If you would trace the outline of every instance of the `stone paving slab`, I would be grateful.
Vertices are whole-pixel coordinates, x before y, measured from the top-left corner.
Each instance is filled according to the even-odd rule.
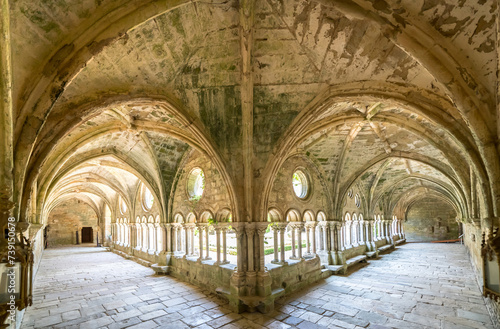
[[[376,260],[370,260],[369,265],[362,265],[347,275],[333,276],[297,293],[277,300],[275,311],[269,314],[251,313],[236,314],[217,296],[202,289],[168,276],[156,276],[153,270],[100,248],[84,246],[75,246],[46,249],[35,281],[33,305],[25,313],[22,328],[115,329],[120,328],[197,328],[202,329],[225,328],[309,328],[380,329],[385,328],[418,329],[426,328],[453,329],[493,329],[492,324],[463,246],[446,244],[405,244]]]

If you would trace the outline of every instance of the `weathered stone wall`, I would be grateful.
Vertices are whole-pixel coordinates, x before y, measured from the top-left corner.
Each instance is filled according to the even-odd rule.
[[[209,210],[215,216],[219,210],[226,208],[230,208],[229,194],[221,175],[213,163],[197,151],[194,151],[186,161],[182,170],[176,183],[174,196],[172,206],[172,218],[177,214],[182,214],[185,220],[187,216],[190,212],[194,212],[198,219],[204,211]],[[192,170],[197,167],[203,169],[205,180],[205,187],[201,199],[197,200],[190,200],[187,188],[189,176]]]
[[[310,285],[321,278],[322,273],[320,260],[319,258],[309,259],[309,260],[296,263],[289,265],[281,266],[274,268],[269,271],[272,278],[272,290],[283,288],[287,294],[294,291]]]
[[[76,244],[76,236],[75,232],[78,230],[80,242],[81,240],[81,227],[92,227],[94,236],[93,239],[95,242],[95,235],[97,231],[97,215],[91,207],[85,203],[78,200],[68,200],[53,209],[49,216],[47,224],[48,224],[48,246],[64,245],[69,244]]]
[[[457,215],[455,211],[449,204],[437,199],[425,198],[413,205],[408,212],[404,225],[405,234],[408,242],[418,242],[444,240],[457,239],[459,235],[459,226],[455,219]]]
[[[472,266],[475,273],[479,288],[482,290],[484,285],[483,274],[483,261],[481,255],[482,232],[481,228],[479,228],[471,224],[464,224],[463,227],[464,239],[464,243],[467,249]],[[500,320],[500,303],[497,302],[489,298],[485,298],[486,305],[496,328],[500,328],[499,318]]]
[[[159,201],[157,196],[154,197],[154,201],[152,206],[150,210],[148,210],[143,206],[143,202],[141,190],[142,183],[139,183],[136,192],[135,196],[133,213],[134,217],[133,223],[137,221],[137,219],[141,219],[144,217],[148,218],[152,216],[154,220],[160,213],[160,206]],[[117,209],[116,214],[120,214],[119,209]],[[154,195],[154,191],[151,191],[153,194]]]
[[[316,169],[310,161],[303,157],[299,156],[295,156],[288,159],[282,166],[278,172],[274,181],[272,190],[269,199],[269,207],[278,208],[281,212],[283,217],[283,221],[286,221],[286,214],[288,210],[293,209],[298,210],[303,217],[305,210],[312,210],[316,216],[320,210],[328,214],[328,199],[325,190],[324,182]],[[303,170],[309,177],[310,182],[308,195],[305,199],[301,199],[296,196],[293,187],[292,178],[295,171],[298,168]]]

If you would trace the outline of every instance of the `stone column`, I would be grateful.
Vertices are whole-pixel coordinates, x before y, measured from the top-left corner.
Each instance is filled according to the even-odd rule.
[[[195,255],[194,240],[194,234],[195,226],[196,225],[192,224],[190,226],[191,246],[191,250],[190,255],[194,256]]]
[[[298,225],[297,223],[298,241],[298,258],[301,259],[303,258],[302,251],[302,229],[304,226],[304,224],[303,223],[299,223]]]
[[[211,227],[207,225],[205,229],[206,245],[206,255],[205,259],[208,260],[212,259],[211,258],[210,255],[209,244],[210,232],[209,234],[210,228]],[[224,246],[225,244],[225,232],[224,234]]]
[[[269,224],[266,222],[260,222],[256,223],[256,230],[259,240],[259,272],[261,273],[265,272],[265,260],[264,245],[265,233]]]
[[[359,227],[358,236],[360,245],[365,244],[365,234],[364,221],[359,221],[358,223]]]
[[[245,223],[240,223],[236,222],[231,225],[236,234],[237,242],[237,261],[236,276],[241,276],[242,272],[246,271],[245,270],[245,255],[246,257],[244,250],[245,250],[244,245],[245,247],[244,240],[244,232],[245,234],[244,227]]]
[[[327,252],[328,251],[329,251],[328,245],[327,228],[327,224],[326,222],[322,222],[321,225],[323,236],[323,251]]]
[[[188,224],[184,224],[183,226],[185,235],[185,251],[184,258],[188,258],[187,257],[189,253],[189,228]]]
[[[296,259],[295,242],[295,225],[293,224],[291,224],[290,227],[292,233],[291,238],[292,236],[292,256],[289,258],[293,259]]]
[[[165,230],[164,241],[164,250],[167,252],[172,252],[172,244],[171,237],[172,237],[171,233],[172,229],[172,225],[170,224],[163,224],[164,232]]]
[[[280,223],[279,227],[280,239],[280,262],[283,264],[285,264],[285,235],[287,224],[288,223]]]
[[[324,246],[323,239],[324,238],[323,233],[323,226],[322,228],[321,223],[319,223],[318,226],[319,242],[319,251],[323,251],[324,250]]]
[[[197,224],[197,225],[199,232],[199,256],[197,261],[200,262],[203,260],[203,234],[205,227],[206,229],[206,224],[205,226],[202,224]]]
[[[312,223],[311,228],[313,234],[312,237],[312,243],[313,249],[312,251],[315,256],[317,255],[316,242],[316,222]]]
[[[372,225],[372,221],[368,219],[365,220],[366,224],[365,226],[366,232],[366,243],[368,251],[371,251],[372,245],[372,230],[373,232]]]
[[[227,237],[228,225],[226,224],[222,229],[222,234],[223,252],[223,264],[226,264],[230,262],[228,261],[227,260]]]
[[[221,256],[220,258],[221,252],[221,228],[219,224],[215,224],[214,227],[216,234],[216,263],[214,264],[220,265],[221,263]]]
[[[274,248],[274,258],[272,261],[272,263],[279,263],[278,252],[279,244],[278,237],[279,229],[276,223],[272,223],[274,224],[271,226],[272,231],[273,229]]]
[[[245,226],[245,231],[247,238],[247,246],[248,246],[247,250],[248,254],[247,253],[248,261],[248,266],[247,270],[250,272],[254,272],[255,271],[254,258],[254,240],[255,228],[254,223],[246,223]]]
[[[311,238],[310,240],[311,224],[308,222],[305,223],[306,241],[306,253],[307,255],[311,255]]]
[[[345,237],[346,227],[346,222],[344,221],[345,222],[340,222],[340,229],[339,227],[340,235],[340,243],[339,250],[345,250],[346,248],[346,241]]]
[[[172,236],[173,244],[172,242],[173,250],[172,250],[174,253],[178,251],[178,232],[178,228],[177,224],[172,224]]]

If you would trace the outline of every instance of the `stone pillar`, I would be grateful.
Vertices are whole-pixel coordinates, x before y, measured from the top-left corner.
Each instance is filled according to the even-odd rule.
[[[365,243],[365,234],[364,221],[359,221],[359,232],[358,230],[359,243],[360,245],[364,245]]]
[[[271,227],[273,231],[274,247],[274,258],[272,261],[272,263],[279,263],[278,253],[279,243],[278,238],[279,228],[277,224],[275,223],[273,223],[273,225]]]
[[[203,234],[205,227],[206,229],[206,224],[205,226],[202,224],[197,224],[197,225],[199,232],[199,256],[197,261],[200,262],[203,260]],[[194,231],[194,228],[193,229]]]
[[[172,252],[172,243],[171,239],[172,235],[171,236],[172,229],[172,225],[170,224],[163,224],[164,232],[165,230],[164,241],[164,250],[167,252]]]
[[[319,251],[323,251],[324,250],[324,246],[323,237],[324,239],[323,230],[323,226],[322,228],[321,224],[320,222],[318,226],[319,242]]]
[[[340,222],[340,226],[338,229],[340,232],[340,242],[339,251],[341,250],[345,250],[346,248],[346,241],[345,237],[346,227],[346,222]]]
[[[195,227],[194,224],[191,224],[190,227],[190,233],[191,241],[190,239],[191,245],[190,255],[194,256],[195,255],[194,240],[194,231]]]
[[[219,224],[216,224],[214,227],[216,234],[216,263],[214,264],[220,265],[221,263],[221,228]]]
[[[323,249],[325,252],[329,251],[328,245],[327,228],[327,224],[326,222],[322,222],[322,227],[321,225],[323,236]]]
[[[292,233],[291,238],[292,236],[292,257],[291,255],[290,259],[296,259],[295,242],[295,225],[293,224],[291,224],[290,227]]]
[[[306,230],[306,254],[309,255],[311,254],[311,239],[309,237],[310,229],[309,225],[306,224],[305,226]]]
[[[189,228],[188,224],[184,224],[183,226],[185,235],[185,251],[184,258],[188,258],[187,257],[189,253]]]
[[[266,272],[265,271],[265,260],[264,245],[265,233],[269,224],[266,222],[260,222],[256,223],[256,230],[259,240],[259,267],[258,269],[260,273]]]
[[[237,275],[235,276],[241,276],[241,272],[244,272],[246,268],[245,267],[245,255],[246,257],[244,250],[245,250],[244,245],[245,247],[244,238],[244,232],[245,234],[244,227],[245,223],[232,223],[233,230],[235,231],[237,240],[237,266],[236,271]]]
[[[304,227],[302,223],[299,223],[298,225],[297,223],[298,241],[298,258],[301,259],[303,258],[302,247],[302,228]]]
[[[367,220],[368,225],[367,234],[367,243],[368,249],[369,251],[373,251],[375,250],[374,233],[374,229],[375,221],[370,219],[371,220]]]
[[[225,264],[229,263],[229,261],[227,261],[227,235],[228,227],[229,226],[225,225],[222,230],[222,234],[223,252],[223,258],[222,263]]]
[[[173,244],[172,242],[173,248],[173,250],[172,250],[174,253],[178,251],[178,225],[176,224],[171,224],[173,225],[172,230],[172,236]]]
[[[280,223],[279,227],[280,239],[280,262],[283,264],[285,264],[285,235],[287,224],[288,223]]]
[[[246,223],[245,227],[245,231],[247,238],[247,246],[248,246],[247,250],[248,254],[247,253],[248,261],[248,266],[247,270],[250,272],[255,272],[254,257],[254,240],[255,228],[254,223]]]
[[[210,254],[209,246],[210,230],[210,226],[207,225],[205,228],[206,246],[206,255],[205,259],[208,260],[210,260],[211,259]],[[224,234],[224,247],[225,245],[225,232]]]
[[[312,251],[315,256],[317,255],[316,242],[316,222],[312,223],[311,228],[313,234],[312,237],[312,243],[313,249]]]

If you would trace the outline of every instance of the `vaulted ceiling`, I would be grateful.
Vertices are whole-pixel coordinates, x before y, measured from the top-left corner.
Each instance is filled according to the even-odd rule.
[[[131,187],[137,179],[147,183],[158,197],[166,202],[181,158],[192,148],[200,149],[221,167],[241,157],[243,121],[242,116],[242,95],[251,96],[252,102],[254,171],[266,173],[274,153],[284,158],[293,152],[303,152],[315,162],[329,184],[337,210],[347,190],[356,184],[367,195],[366,211],[404,212],[412,194],[423,196],[431,192],[453,203],[462,217],[489,216],[496,210],[495,189],[487,183],[498,174],[498,157],[490,152],[492,140],[496,139],[497,6],[495,0],[372,0],[304,1],[282,0],[252,0],[251,91],[242,82],[244,56],[248,55],[242,48],[242,16],[246,14],[238,1],[158,1],[82,0],[40,1],[10,1],[16,184],[18,190],[36,188],[40,208],[49,207],[63,196],[80,194],[107,202],[110,195],[131,196]],[[485,201],[481,207],[469,196],[478,192]],[[238,179],[237,165],[226,168],[233,180]],[[22,202],[28,203],[27,191]]]

